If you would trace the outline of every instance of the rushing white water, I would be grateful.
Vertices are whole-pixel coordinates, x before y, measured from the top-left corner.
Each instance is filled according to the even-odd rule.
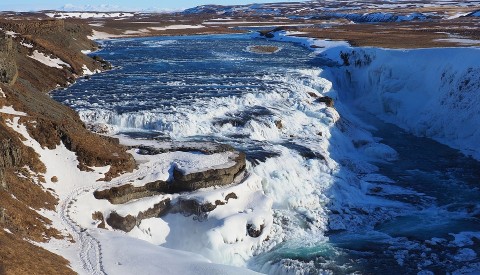
[[[398,272],[409,272],[411,267],[400,264],[413,246],[427,251],[426,243],[402,239],[402,225],[394,222],[411,214],[416,218],[434,217],[439,212],[458,217],[468,230],[476,230],[477,220],[467,220],[463,209],[453,213],[437,207],[430,196],[400,182],[388,164],[400,165],[404,155],[374,136],[376,128],[360,120],[352,106],[359,106],[413,131],[415,119],[425,114],[423,120],[451,117],[455,104],[420,104],[426,99],[451,99],[448,92],[459,93],[460,89],[448,90],[464,82],[467,76],[475,77],[475,62],[452,63],[464,54],[452,49],[451,57],[432,70],[426,62],[441,53],[386,51],[370,49],[354,53],[344,46],[335,48],[333,41],[324,54],[334,60],[312,60],[308,51],[292,44],[281,43],[282,50],[268,56],[246,50],[253,45],[280,45],[274,42],[252,40],[244,36],[219,36],[123,40],[107,42],[103,55],[122,68],[93,77],[94,81],[82,81],[66,91],[60,91],[53,97],[76,108],[84,121],[117,133],[135,132],[140,135],[179,140],[207,140],[228,143],[246,152],[250,163],[248,170],[259,178],[262,191],[271,201],[272,224],[267,240],[253,244],[233,234],[222,241],[214,232],[227,232],[225,225],[217,227],[215,217],[203,224],[176,216],[167,216],[171,239],[161,245],[203,254],[214,262],[233,265],[245,265],[255,270],[273,274],[290,274],[324,272],[347,273],[373,271],[364,261],[370,257],[377,257],[379,265],[398,265]],[[470,108],[454,109],[463,114],[454,117],[458,130],[464,118],[475,116],[480,108],[474,106],[479,98],[476,86],[469,81]],[[458,135],[459,148],[469,150],[477,139],[475,127],[469,127]],[[349,52],[352,66],[341,66],[340,51]],[[323,96],[335,98],[335,108],[328,107],[316,99]],[[425,74],[409,73],[408,57]],[[429,259],[439,266],[444,259],[429,254]],[[448,228],[445,232],[459,234],[459,230]],[[438,236],[433,233],[427,236],[428,241]],[[424,85],[426,78],[435,84]],[[461,268],[456,264],[448,270]],[[430,144],[431,148],[446,149]],[[205,237],[200,243],[198,234]],[[442,231],[432,225],[433,231]]]

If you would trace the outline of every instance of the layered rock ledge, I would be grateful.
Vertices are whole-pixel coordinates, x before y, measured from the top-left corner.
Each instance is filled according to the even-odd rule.
[[[227,145],[211,143],[188,143],[176,144],[169,143],[162,146],[164,147],[138,146],[137,153],[148,155],[155,155],[170,152],[180,151],[185,152],[195,152],[207,155],[221,154],[226,155],[227,161],[223,164],[211,167],[193,168],[186,168],[173,162],[170,169],[171,173],[169,180],[159,180],[147,183],[141,186],[135,186],[132,184],[126,184],[102,190],[95,191],[94,196],[98,199],[107,199],[113,204],[120,204],[128,202],[135,199],[162,194],[170,194],[182,192],[189,192],[204,188],[215,186],[224,186],[233,183],[236,177],[245,170],[246,164],[246,157],[244,153],[237,151],[232,147]]]

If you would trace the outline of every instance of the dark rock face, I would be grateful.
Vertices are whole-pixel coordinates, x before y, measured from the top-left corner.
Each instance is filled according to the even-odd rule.
[[[193,215],[195,220],[199,221],[203,221],[207,219],[208,213],[214,210],[221,205],[226,205],[230,199],[237,199],[237,195],[232,192],[225,196],[225,200],[216,200],[215,203],[208,202],[202,203],[193,198],[194,199],[184,198],[179,198],[173,205],[169,198],[161,201],[150,208],[144,211],[139,212],[136,216],[128,215],[124,217],[115,212],[112,212],[106,221],[112,228],[121,230],[127,232],[131,231],[136,225],[140,224],[142,220],[157,217],[161,217],[169,213],[180,213],[187,217]],[[91,215],[93,220],[103,221],[103,215],[98,211]],[[257,234],[253,230],[253,235]],[[103,224],[100,222],[99,227]],[[259,230],[262,231],[263,227]]]
[[[12,38],[4,34],[0,34],[0,82],[9,85],[13,85],[17,79],[18,75],[18,70],[17,66],[13,52],[13,47]]]
[[[235,177],[245,169],[246,165],[246,155],[242,152],[238,152],[237,156],[233,160],[236,164],[228,168],[218,169],[212,169],[195,173],[184,174],[184,173],[175,167],[174,166],[173,175],[172,190],[179,192],[186,191],[193,191],[198,189],[203,188],[214,186],[221,186],[230,184],[234,181]]]
[[[107,224],[111,226],[112,228],[121,230],[127,232],[129,232],[135,227],[136,223],[136,218],[130,215],[128,215],[125,217],[123,217],[115,212],[112,212],[108,218],[106,220]]]
[[[8,138],[2,138],[2,134],[0,132],[0,170],[7,168],[16,166],[20,164],[22,160],[22,152],[21,147],[16,144],[12,139]],[[0,126],[0,131],[2,130]]]
[[[112,69],[112,67],[111,63],[110,63],[102,58],[103,57],[97,56],[93,56],[92,58],[100,64],[103,70],[108,70]]]
[[[112,187],[112,188],[94,192],[94,197],[97,199],[105,199],[109,200],[113,204],[122,204],[130,201],[135,199],[167,193],[166,191],[169,189],[169,183],[162,181],[155,181],[140,187],[135,187],[130,184],[124,185],[117,187]]]
[[[225,199],[228,203],[229,198],[230,199],[238,199],[237,195],[236,194],[232,192],[232,193],[227,194],[227,197],[226,195]]]
[[[156,204],[153,207],[141,212],[140,211],[136,217],[129,215],[124,217],[115,212],[111,212],[109,216],[106,220],[107,224],[111,226],[112,228],[121,230],[127,232],[129,232],[138,224],[144,219],[155,217],[160,217],[166,214],[171,207],[171,203],[169,198],[168,198]]]
[[[285,28],[279,27],[278,27],[271,30],[263,31],[258,31],[259,35],[270,39],[275,37],[275,33],[278,32],[285,30]]]
[[[257,238],[262,234],[265,226],[264,224],[260,225],[259,229],[258,227],[252,224],[247,224],[247,232],[250,237]]]
[[[153,207],[139,213],[136,219],[138,224],[141,220],[156,217],[160,217],[164,215],[168,212],[171,207],[171,202],[169,198],[168,198],[154,205]]]
[[[277,120],[276,119],[275,124],[278,129],[282,129],[283,128],[283,124],[281,120]]]
[[[189,192],[203,188],[215,186],[224,186],[232,183],[237,175],[244,171],[246,166],[246,157],[244,153],[240,152],[236,152],[233,156],[231,160],[235,162],[233,166],[225,168],[215,169],[186,174],[174,166],[173,169],[173,178],[170,182],[160,181],[150,182],[143,186],[135,186],[128,184],[103,190],[94,191],[94,195],[96,199],[107,199],[113,204],[122,204],[135,199],[162,194],[169,193]],[[155,151],[151,148],[143,148],[145,154],[153,154]],[[219,148],[224,149],[221,145]]]
[[[330,107],[334,107],[334,101],[331,97],[325,96],[326,97],[321,97],[316,100],[317,102],[321,102],[326,104],[326,106]]]
[[[172,210],[172,212],[176,213],[180,213],[184,215],[184,216],[188,216],[195,215],[198,219],[203,220],[207,217],[207,213],[213,211],[218,206],[215,204],[210,203],[202,204],[200,203],[194,199],[179,199],[179,201],[177,202]]]

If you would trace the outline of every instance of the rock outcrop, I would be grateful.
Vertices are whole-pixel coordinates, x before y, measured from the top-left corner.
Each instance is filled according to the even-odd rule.
[[[170,189],[174,192],[192,191],[207,187],[228,185],[232,183],[237,175],[245,169],[246,165],[246,158],[244,152],[237,152],[234,158],[230,159],[236,163],[232,166],[227,168],[211,169],[194,173],[186,173],[180,170],[175,166],[173,170],[173,180]]]
[[[121,230],[126,232],[130,232],[135,226],[145,219],[156,217],[160,217],[166,214],[171,207],[169,197],[168,199],[163,200],[156,204],[152,207],[144,211],[140,212],[135,216],[130,215],[122,216],[115,212],[111,212],[109,216],[106,220],[107,224],[111,226],[112,228]]]
[[[272,38],[274,38],[276,33],[286,30],[285,29],[284,27],[278,27],[270,30],[264,30],[258,31],[259,35],[263,37],[271,39]]]
[[[259,226],[258,227],[253,224],[247,224],[247,232],[250,237],[257,238],[262,234],[265,227],[264,223]]]
[[[127,232],[129,232],[135,227],[136,223],[136,218],[131,215],[128,215],[124,217],[115,212],[112,212],[106,220],[107,224],[111,226],[112,228],[121,230]]]
[[[107,199],[113,204],[122,204],[140,198],[162,194],[170,194],[182,192],[188,192],[204,188],[215,186],[224,186],[232,183],[237,175],[244,171],[246,166],[246,157],[244,153],[237,151],[231,146],[221,144],[203,143],[198,143],[194,144],[183,144],[176,146],[169,146],[165,148],[156,148],[141,146],[138,148],[138,152],[149,155],[165,153],[171,151],[194,151],[209,154],[233,152],[228,160],[235,164],[228,167],[220,168],[214,168],[192,173],[186,173],[173,165],[173,173],[171,181],[162,181],[160,180],[148,183],[142,186],[135,186],[131,184],[127,184],[106,189],[94,191],[94,195],[96,199]]]
[[[314,101],[318,102],[325,103],[326,106],[329,107],[334,107],[334,102],[333,98],[327,96],[321,97]]]
[[[0,32],[0,82],[9,85],[13,85],[17,79],[18,75],[18,70],[13,51],[13,46],[12,37]]]
[[[214,202],[199,202],[196,198],[180,197],[172,203],[172,201],[168,198],[163,200],[146,210],[140,212],[134,216],[130,214],[125,216],[121,216],[117,212],[112,211],[106,221],[113,229],[121,230],[129,233],[136,225],[140,224],[142,220],[155,217],[161,217],[169,213],[180,213],[186,216],[194,216],[194,219],[198,221],[203,221],[208,217],[208,213],[214,210],[219,206],[226,205],[232,199],[237,199],[237,195],[234,193],[230,193],[225,196],[224,200],[217,200]],[[103,215],[98,211],[91,215],[94,220],[103,221]],[[261,234],[263,227],[261,227],[260,232],[257,237]],[[252,235],[258,234],[250,229],[253,232]]]
[[[2,23],[2,27],[9,30],[13,31],[17,33],[35,35],[39,34],[52,33],[56,33],[65,31],[65,23],[63,20],[53,19],[47,19],[45,20],[10,20]]]
[[[7,130],[0,123],[0,171],[19,165],[22,161],[23,153],[20,144],[18,144],[17,140],[13,138],[7,134]]]

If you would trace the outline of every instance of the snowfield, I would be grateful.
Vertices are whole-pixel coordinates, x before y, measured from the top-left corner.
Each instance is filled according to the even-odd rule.
[[[47,54],[39,52],[38,50],[34,50],[34,51],[30,57],[29,55],[29,57],[38,61],[50,67],[61,69],[65,66],[68,67],[72,67],[68,64],[60,59],[61,58],[48,56]]]
[[[66,18],[80,18],[84,19],[93,18],[120,18],[133,17],[136,13],[126,12],[76,12],[56,12],[52,13],[46,13],[47,16],[53,18],[65,19]]]

